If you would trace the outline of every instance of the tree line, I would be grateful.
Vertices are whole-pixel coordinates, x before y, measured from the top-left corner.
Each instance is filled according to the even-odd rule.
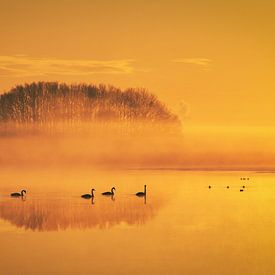
[[[52,82],[39,82],[23,85],[19,85],[0,96],[0,122],[13,122],[21,124],[28,123],[37,123],[41,125],[48,123],[59,121],[60,122],[65,121],[71,123],[97,121],[123,121],[130,122],[135,121],[156,122],[179,123],[177,116],[172,113],[156,96],[148,92],[144,89],[135,89],[131,88],[122,90],[113,86],[80,84],[75,84],[69,85],[64,83]]]

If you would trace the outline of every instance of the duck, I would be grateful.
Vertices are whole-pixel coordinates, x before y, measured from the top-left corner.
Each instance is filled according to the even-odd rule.
[[[10,196],[15,197],[22,197],[26,194],[26,190],[23,190],[19,193],[15,192],[17,193],[11,193]]]
[[[94,191],[95,191],[97,190],[93,189],[91,190],[91,194],[85,194],[81,195],[82,198],[87,199],[94,198]]]
[[[146,185],[144,185],[144,192],[140,192],[136,193],[136,196],[143,197],[141,196],[146,196]]]
[[[111,192],[110,191],[104,192],[103,191],[102,195],[109,196],[113,196],[114,194],[114,190],[116,190],[115,187],[112,187]]]

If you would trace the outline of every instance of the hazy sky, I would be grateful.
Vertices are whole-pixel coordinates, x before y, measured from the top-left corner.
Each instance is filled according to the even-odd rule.
[[[156,94],[174,110],[185,114],[190,125],[274,125],[275,115],[275,2],[266,0],[258,1],[214,1],[206,0],[180,1],[170,0],[164,1],[140,0],[136,1],[50,0],[0,0],[0,92],[6,91],[16,84],[39,80],[56,80],[70,82],[88,82],[112,84],[125,88],[130,86],[146,88]]]

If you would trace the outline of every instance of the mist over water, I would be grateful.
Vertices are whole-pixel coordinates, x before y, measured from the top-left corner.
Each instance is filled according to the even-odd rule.
[[[36,124],[15,126],[11,124],[1,124],[0,149],[0,163],[2,167],[27,168],[71,167],[76,169],[88,167],[93,168],[140,169],[160,168],[165,169],[198,169],[261,170],[273,170],[275,166],[275,150],[273,142],[275,136],[273,132],[264,131],[256,128],[246,132],[230,128],[221,132],[219,128],[215,131],[206,128],[196,129],[175,127],[164,123],[157,123],[153,124],[142,122],[121,123],[106,121],[98,123],[80,123],[73,125],[59,122],[53,125],[42,126]]]
[[[164,156],[171,153],[175,150],[181,134],[164,125],[154,125],[138,123],[132,123],[130,126],[122,123],[107,123],[99,124],[78,124],[78,127],[74,130],[66,125],[59,124],[57,129],[48,131],[43,128],[32,125],[31,129],[27,128],[13,129],[13,131],[7,132],[0,137],[0,149],[2,153],[0,157],[0,163],[4,166],[15,165],[35,167],[52,166],[57,165],[61,167],[65,166],[82,167],[99,167],[134,168],[156,166],[161,166],[165,164]]]
[[[209,127],[189,127],[179,120],[179,117],[171,112],[168,107],[155,96],[143,89],[130,89],[122,90],[113,86],[80,84],[71,85],[55,82],[38,82],[15,87],[8,93],[1,95],[0,100],[0,164],[4,166],[41,168],[46,167],[81,167],[129,169],[148,169],[152,168],[171,169],[221,169],[238,170],[242,169],[257,170],[272,170],[275,166],[275,149],[274,144],[275,132],[271,128],[251,127],[231,127],[216,125]]]

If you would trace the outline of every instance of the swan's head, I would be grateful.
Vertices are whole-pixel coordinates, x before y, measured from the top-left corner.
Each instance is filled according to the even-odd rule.
[[[91,193],[94,193],[92,192],[97,190],[94,189],[93,190],[92,188]]]
[[[112,187],[111,191],[116,190],[115,187]]]
[[[25,193],[26,195],[26,190],[22,190],[21,193],[21,194]]]

